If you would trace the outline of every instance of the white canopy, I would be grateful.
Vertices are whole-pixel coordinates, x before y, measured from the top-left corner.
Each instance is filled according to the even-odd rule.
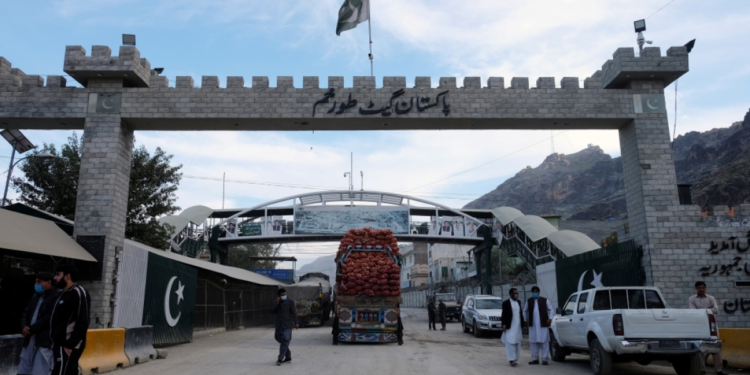
[[[85,261],[96,262],[94,257],[54,223],[50,221],[41,219],[31,216],[17,213],[0,208],[0,248],[11,250],[27,252],[65,258],[76,259]]]
[[[548,236],[553,233],[558,231],[555,227],[546,220],[538,216],[532,215],[527,215],[514,219],[513,222],[534,242],[538,241]]]
[[[586,235],[580,232],[568,230],[561,230],[547,236],[547,239],[568,257],[576,255],[601,248],[602,247]]]
[[[171,259],[191,266],[204,269],[221,274],[234,279],[261,285],[277,286],[281,284],[278,280],[274,279],[243,269],[221,265],[177,254],[167,251],[153,248],[135,241],[125,239],[125,246],[132,246],[143,249],[151,253]]]
[[[504,207],[499,207],[491,210],[492,214],[499,220],[501,224],[506,225],[518,218],[525,215],[519,210],[515,208],[511,207],[503,206]]]
[[[178,216],[188,219],[191,222],[200,226],[215,210],[206,206],[196,205],[188,208],[182,211]]]

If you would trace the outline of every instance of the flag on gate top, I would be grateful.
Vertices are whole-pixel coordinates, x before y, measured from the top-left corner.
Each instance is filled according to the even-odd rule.
[[[340,35],[341,32],[355,28],[358,24],[368,20],[369,18],[369,0],[345,0],[339,11],[338,21],[335,34]]]

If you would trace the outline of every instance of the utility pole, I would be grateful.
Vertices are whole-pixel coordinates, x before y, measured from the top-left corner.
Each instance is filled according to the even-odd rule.
[[[222,184],[223,182],[222,189],[222,209],[224,209],[225,193],[225,177],[226,173],[224,171],[223,175]]]
[[[360,171],[361,179],[361,191],[363,191],[363,171]]]

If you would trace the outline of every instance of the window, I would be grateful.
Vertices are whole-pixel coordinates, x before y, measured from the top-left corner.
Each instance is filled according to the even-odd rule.
[[[498,299],[491,298],[487,298],[489,299],[481,299],[477,300],[477,309],[502,309],[502,299],[496,298]]]
[[[474,302],[473,304],[473,299],[470,298],[468,301],[467,306],[469,308],[473,308]]]
[[[645,290],[645,296],[647,308],[652,309],[664,309],[665,305],[661,299],[656,291],[652,290]]]
[[[594,299],[593,310],[598,311],[605,310],[609,310],[611,306],[610,305],[610,295],[608,290],[600,290],[596,292]]]
[[[563,315],[573,315],[578,295],[572,295],[569,299],[564,308]]]
[[[585,312],[588,295],[591,293],[587,292],[581,294],[578,303],[577,313],[579,314],[583,314]]]
[[[643,294],[643,290],[628,289],[628,293],[629,309],[645,309],[645,302]]]
[[[610,290],[611,298],[611,305],[612,309],[628,309],[627,291],[623,289],[617,290]]]

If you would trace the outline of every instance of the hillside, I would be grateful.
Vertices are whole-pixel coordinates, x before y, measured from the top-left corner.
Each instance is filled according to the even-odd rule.
[[[585,149],[571,155],[551,154],[536,169],[528,166],[490,192],[467,204],[465,208],[487,209],[503,206],[515,207],[528,214],[561,214],[564,218],[584,220],[627,216],[621,159],[606,155],[598,146],[590,145]],[[674,142],[673,149],[678,184],[691,184],[694,204],[730,205],[746,202],[750,199],[750,168],[750,110],[742,120],[726,128],[718,128],[703,132],[690,132],[677,137]]]
[[[330,254],[332,255],[323,256],[316,259],[311,263],[302,266],[297,270],[296,275],[299,276],[312,272],[320,272],[325,274],[329,276],[331,284],[335,283],[336,264],[334,263],[335,254]]]

